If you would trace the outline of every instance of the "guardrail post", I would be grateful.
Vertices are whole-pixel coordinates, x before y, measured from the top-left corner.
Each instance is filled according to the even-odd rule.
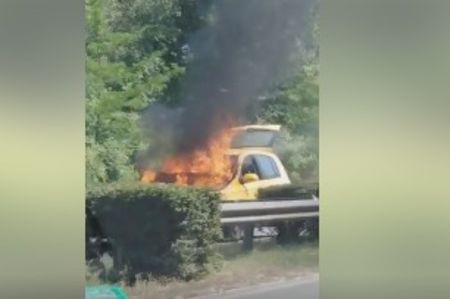
[[[244,225],[243,226],[244,234],[243,243],[242,247],[244,251],[251,251],[253,248],[253,239],[254,225],[252,224],[246,224]]]

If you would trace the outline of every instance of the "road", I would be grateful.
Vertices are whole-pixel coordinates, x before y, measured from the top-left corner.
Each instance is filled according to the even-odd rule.
[[[319,281],[317,276],[314,279],[302,280],[259,286],[255,288],[248,289],[236,290],[220,296],[208,297],[208,299],[319,299]]]

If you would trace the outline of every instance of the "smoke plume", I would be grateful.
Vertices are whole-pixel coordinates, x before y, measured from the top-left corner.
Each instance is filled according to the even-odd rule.
[[[214,2],[211,24],[189,36],[185,49],[191,59],[181,85],[182,110],[175,113],[162,111],[160,106],[155,110],[151,107],[144,117],[147,126],[162,128],[173,128],[172,141],[172,149],[176,152],[188,152],[204,145],[211,135],[226,124],[229,119],[235,122],[244,122],[248,111],[257,98],[289,75],[299,46],[302,41],[304,33],[308,30],[312,6],[317,3],[312,0],[222,0]],[[166,115],[165,121],[155,115]],[[154,146],[158,147],[158,142],[154,142]],[[158,128],[158,135],[163,134]]]

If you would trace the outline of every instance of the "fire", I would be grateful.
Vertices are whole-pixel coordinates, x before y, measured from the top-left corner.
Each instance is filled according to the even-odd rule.
[[[152,182],[158,182],[173,183],[179,185],[187,185],[200,186],[217,187],[222,185],[232,179],[233,173],[233,165],[227,153],[231,145],[232,137],[232,130],[228,128],[222,130],[217,134],[211,138],[205,147],[188,154],[182,154],[171,157],[164,161],[163,165],[160,170],[148,169],[142,173],[141,181],[149,183]]]

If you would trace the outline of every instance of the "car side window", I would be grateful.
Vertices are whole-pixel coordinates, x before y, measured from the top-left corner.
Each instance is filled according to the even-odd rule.
[[[261,179],[270,179],[280,177],[280,173],[278,168],[274,160],[270,156],[262,155],[256,155],[255,154],[254,159],[256,161],[257,167],[259,171],[259,175]]]
[[[259,176],[258,168],[257,167],[254,158],[254,156],[250,155],[245,157],[242,164],[241,173],[242,176],[248,173],[254,173],[258,175]]]

